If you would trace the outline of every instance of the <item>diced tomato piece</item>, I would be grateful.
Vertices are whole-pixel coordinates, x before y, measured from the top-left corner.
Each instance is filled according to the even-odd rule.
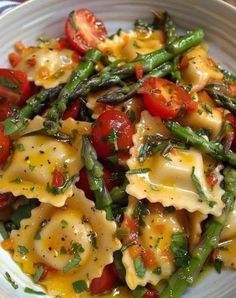
[[[111,264],[104,267],[101,277],[93,279],[90,285],[90,291],[92,295],[97,295],[105,293],[110,291],[115,287],[117,279],[117,275],[114,272],[113,265]]]
[[[87,9],[79,9],[79,10],[71,12],[68,17],[65,24],[65,30],[66,36],[70,44],[73,49],[78,51],[83,54],[86,53],[89,48],[96,48],[99,41],[104,40],[107,35],[107,31],[102,21],[95,16],[95,14]]]
[[[122,223],[122,227],[123,227],[129,231],[127,232],[129,232],[127,237],[125,237],[124,242],[128,243],[131,242],[136,241],[138,237],[139,225],[138,218],[135,218],[126,214],[125,213],[124,218]]]
[[[177,68],[180,70],[183,70],[188,67],[189,63],[189,59],[186,55],[182,57],[180,62]]]
[[[119,151],[126,151],[133,145],[132,137],[134,133],[134,126],[126,114],[122,112],[117,110],[112,109],[106,111],[101,114],[95,122],[92,131],[92,142],[94,146],[99,157],[104,158],[110,156]]]
[[[65,112],[64,112],[62,116],[62,120],[67,120],[65,119],[71,118],[76,119],[76,118],[78,115],[80,111],[81,103],[82,102],[78,99],[77,99],[73,101],[72,101],[67,108]]]
[[[185,112],[191,112],[197,110],[197,104],[193,101],[188,93],[181,87],[172,82],[165,79],[160,78],[150,77],[145,80],[142,87],[138,91],[138,93],[143,94],[144,102],[146,107],[150,113],[154,116],[158,116],[162,119],[172,119],[176,118],[181,115]]]
[[[142,78],[144,74],[144,70],[142,64],[138,63],[135,65],[135,72],[137,80],[141,79]]]
[[[142,251],[142,247],[140,245],[136,244],[132,245],[129,248],[129,254],[132,259],[133,260],[134,260],[138,257],[141,256]]]
[[[24,72],[16,70],[4,69],[0,69],[0,98],[4,99],[10,103],[14,104],[20,107],[24,105],[25,101],[32,95],[33,91],[31,83],[28,81],[27,76]]]
[[[63,37],[58,39],[58,43],[56,49],[58,50],[62,50],[68,48],[70,48],[69,42],[68,42],[67,38]]]
[[[52,175],[52,187],[58,188],[63,186],[65,182],[64,176],[62,172],[59,169],[55,168]]]
[[[10,141],[9,137],[4,135],[4,128],[2,124],[0,124],[0,155],[0,163],[1,165],[4,161],[5,162],[9,155],[10,151]]]
[[[141,255],[142,259],[144,263],[144,266],[147,268],[152,269],[156,268],[158,264],[156,256],[154,252],[150,249],[143,249]]]
[[[18,65],[22,58],[21,57],[19,54],[12,52],[8,55],[8,59],[12,67],[16,67]]]

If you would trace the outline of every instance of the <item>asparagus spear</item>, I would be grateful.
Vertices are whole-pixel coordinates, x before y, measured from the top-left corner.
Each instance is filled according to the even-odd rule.
[[[232,209],[236,195],[236,170],[229,167],[224,169],[225,183],[225,193],[222,198],[225,204],[225,208],[221,216],[217,217],[213,217],[210,221],[206,229],[198,246],[194,249],[189,263],[186,267],[182,267],[175,272],[169,280],[167,287],[163,291],[160,296],[160,298],[176,298],[180,297],[188,287],[192,285],[194,280],[200,271],[212,250],[212,249],[216,248],[219,242],[219,237],[221,232]]]
[[[102,57],[102,53],[99,50],[89,49],[85,57],[81,61],[79,65],[74,71],[71,76],[70,80],[68,82],[61,91],[58,99],[51,107],[48,111],[46,116],[46,120],[44,124],[45,128],[52,134],[58,131],[59,127],[59,120],[61,116],[66,109],[71,97],[73,96],[78,86],[81,82],[89,77],[94,73],[96,64]]]
[[[103,180],[103,167],[99,161],[97,160],[97,156],[96,152],[91,144],[89,139],[88,136],[83,136],[82,150],[81,153],[82,159],[86,168],[90,187],[92,191],[94,191],[95,196],[96,200],[96,208],[101,210],[105,210],[106,212],[106,216],[108,220],[112,220],[113,217],[111,208],[112,200]]]
[[[98,74],[92,77],[88,80],[83,82],[78,86],[75,96],[84,95],[88,94],[91,91],[100,87],[109,86],[122,83],[120,82],[125,79],[134,75],[135,71],[136,65],[139,64],[143,67],[144,73],[147,73],[164,63],[183,53],[190,48],[199,44],[202,40],[204,36],[204,33],[202,29],[196,29],[176,39],[171,45],[174,51],[170,53],[165,49],[160,49],[151,53],[144,55],[138,56],[135,60],[128,63],[122,63],[116,67],[113,71],[107,72],[103,72],[102,74]]]
[[[236,115],[236,97],[231,97],[226,94],[226,87],[223,85],[208,85],[205,89],[212,97],[216,103],[217,104],[229,110],[230,111],[235,115]]]
[[[27,125],[28,123],[28,119],[30,119],[41,111],[44,106],[56,98],[63,87],[63,85],[59,85],[54,88],[48,89],[44,89],[38,93],[34,95],[27,100],[26,104],[14,117],[10,117],[6,119],[3,123],[4,127],[4,132],[6,135],[10,135],[15,133],[20,130],[24,129]]]
[[[111,105],[121,103],[129,99],[136,94],[136,93],[138,89],[143,83],[144,79],[148,78],[149,77],[162,77],[166,75],[171,72],[172,68],[172,63],[170,62],[166,62],[153,70],[147,74],[141,79],[137,81],[137,82],[127,86],[127,85],[114,91],[111,91],[105,94],[96,101],[104,103]]]
[[[173,20],[168,13],[165,13],[164,30],[166,37],[166,45],[168,46],[174,42],[177,38],[176,27],[174,22],[173,21]]]
[[[219,161],[224,161],[234,166],[236,166],[236,154],[231,151],[225,151],[223,145],[219,143],[212,141],[208,141],[203,137],[197,134],[189,127],[182,127],[179,123],[172,121],[165,121],[165,126],[170,130],[174,137],[178,139],[183,141],[185,143],[195,147]]]

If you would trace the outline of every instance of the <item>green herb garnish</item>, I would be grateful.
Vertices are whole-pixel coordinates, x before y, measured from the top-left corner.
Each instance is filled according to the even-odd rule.
[[[17,290],[18,286],[15,282],[11,277],[9,273],[7,272],[5,272],[5,278],[11,285],[15,290],[16,288]]]
[[[44,272],[44,267],[42,266],[38,266],[34,275],[33,276],[33,280],[36,284],[40,279],[41,277]]]
[[[29,253],[29,249],[28,251],[27,247],[23,246],[18,246],[17,250],[21,255],[25,255]]]
[[[42,295],[40,296],[47,295],[45,293],[41,291],[37,291],[30,288],[29,287],[25,287],[24,290],[25,293],[37,295]]]
[[[143,262],[141,257],[139,255],[134,261],[134,266],[136,274],[138,277],[143,278],[146,272],[146,269]]]
[[[86,282],[83,280],[78,280],[72,283],[73,288],[76,293],[80,293],[84,291],[88,291],[88,287]]]

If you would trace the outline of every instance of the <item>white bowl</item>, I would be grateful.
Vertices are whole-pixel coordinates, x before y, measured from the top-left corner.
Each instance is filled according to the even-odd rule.
[[[150,18],[152,9],[167,10],[174,18],[180,29],[191,29],[196,27],[200,27],[204,29],[206,33],[206,40],[210,47],[210,52],[223,66],[236,72],[236,40],[235,36],[236,26],[236,9],[228,4],[218,0],[160,0],[156,1],[150,0],[92,0],[88,1],[84,0],[32,0],[23,4],[0,17],[0,26],[1,30],[0,41],[0,65],[8,66],[7,55],[12,49],[13,44],[17,41],[21,40],[28,44],[32,43],[38,37],[45,35],[48,37],[53,37],[62,35],[64,31],[64,21],[70,11],[77,8],[87,7],[96,13],[105,23],[111,33],[116,31],[119,27],[126,28],[131,27],[133,21],[137,18]],[[205,298],[203,297],[218,298],[222,297],[229,298],[236,297],[236,272],[224,271],[222,274],[210,273],[196,285],[187,291],[184,297],[193,298]],[[0,264],[1,268],[0,279],[0,297],[4,298],[8,297],[21,298],[33,297],[23,292],[23,288],[26,286],[37,289],[32,283],[30,279],[22,273],[16,264],[12,261],[10,256],[4,250],[0,249]],[[19,286],[15,291],[3,276],[7,270]]]

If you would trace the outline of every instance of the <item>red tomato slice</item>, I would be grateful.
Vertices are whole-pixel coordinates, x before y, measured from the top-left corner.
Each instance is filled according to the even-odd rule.
[[[6,101],[0,101],[0,121],[3,121],[10,116],[12,111],[11,108],[10,104]]]
[[[0,69],[0,97],[11,103],[21,107],[25,102],[32,94],[33,92],[31,83],[28,81],[26,73],[16,70],[4,69]]]
[[[99,157],[104,158],[110,156],[119,151],[127,151],[131,147],[133,143],[132,141],[132,137],[134,133],[134,126],[126,114],[120,111],[111,109],[106,111],[101,114],[95,122],[92,131],[92,142],[94,146]]]
[[[65,182],[65,180],[62,172],[56,168],[55,168],[52,175],[52,187],[58,188],[63,186]]]
[[[159,116],[162,120],[169,119],[173,119],[179,116],[184,111],[189,112],[197,110],[197,103],[194,102],[186,91],[181,87],[172,82],[165,79],[159,78],[150,77],[145,80],[142,87],[138,91],[138,93],[143,94],[144,98],[144,102],[146,107],[150,113],[154,116]]]
[[[6,161],[7,157],[9,156],[10,150],[10,141],[9,137],[4,135],[4,128],[2,124],[0,124],[0,150],[1,148],[0,153],[0,164]]]
[[[67,120],[65,119],[71,118],[76,119],[77,115],[78,116],[80,109],[81,103],[79,99],[77,99],[70,103],[70,104],[66,110],[63,114],[62,116],[62,120]]]
[[[66,20],[65,27],[66,36],[70,44],[73,49],[78,51],[83,54],[86,53],[89,48],[96,48],[99,41],[104,40],[107,35],[107,31],[102,21],[95,16],[95,14],[87,9],[80,9],[76,11],[72,11],[69,15],[68,19]]]
[[[92,295],[98,295],[112,290],[115,286],[117,278],[117,274],[115,273],[114,272],[113,265],[111,264],[109,265],[107,265],[103,270],[101,277],[93,279],[90,285],[90,291]]]

